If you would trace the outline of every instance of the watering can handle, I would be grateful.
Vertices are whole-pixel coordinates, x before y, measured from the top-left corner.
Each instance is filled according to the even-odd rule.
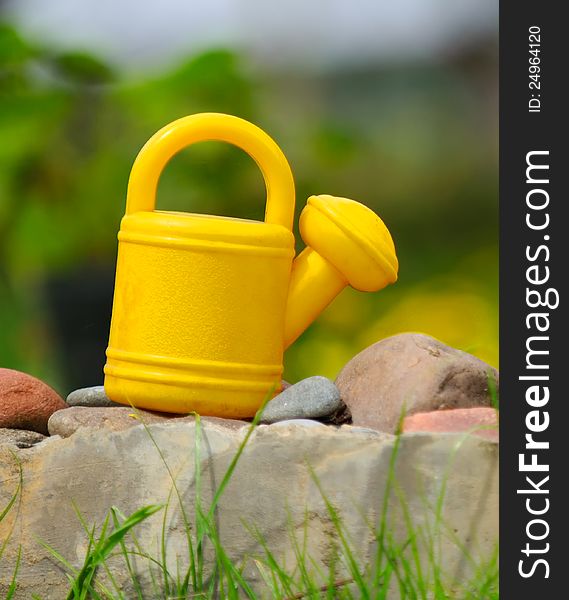
[[[177,152],[194,143],[202,141],[222,141],[230,143],[242,149],[252,157],[262,171],[267,191],[265,219],[267,223],[281,225],[292,231],[295,199],[294,183],[290,167],[285,156],[272,138],[256,126],[238,117],[216,113],[201,113],[179,119],[164,127],[151,137],[138,154],[131,171],[128,187],[126,213],[154,210],[157,185],[162,171],[168,162]]]

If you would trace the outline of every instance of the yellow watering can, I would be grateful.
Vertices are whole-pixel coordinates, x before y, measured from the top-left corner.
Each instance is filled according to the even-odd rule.
[[[276,143],[259,128],[235,116],[207,113],[180,118],[157,132],[141,150],[133,165],[128,186],[126,213],[121,223],[114,300],[104,385],[107,395],[116,402],[152,410],[241,418],[253,416],[269,393],[280,388],[284,350],[293,342],[347,284],[363,291],[377,291],[396,280],[398,265],[392,238],[380,218],[368,208],[351,200],[329,196],[311,196],[300,217],[300,231],[307,248],[294,259],[294,239],[292,231],[295,200],[294,183],[289,164]],[[265,222],[223,217],[155,210],[155,195],[160,174],[171,157],[190,144],[208,140],[224,141],[240,147],[254,159],[263,173],[267,191]]]

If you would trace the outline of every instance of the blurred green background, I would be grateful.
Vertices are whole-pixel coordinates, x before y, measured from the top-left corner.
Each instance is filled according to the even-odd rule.
[[[390,228],[399,253],[400,281],[376,295],[346,290],[285,355],[285,378],[291,381],[317,373],[333,377],[354,354],[384,337],[403,331],[421,331],[497,365],[497,50],[494,36],[480,37],[432,60],[355,61],[315,71],[258,64],[242,51],[221,47],[192,53],[165,66],[129,74],[92,52],[64,48],[25,35],[17,24],[0,22],[0,366],[23,370],[40,377],[65,394],[75,387],[101,384],[111,304],[118,231],[130,167],[139,149],[156,130],[178,117],[201,111],[229,112],[255,122],[275,139],[290,160],[297,185],[297,216],[310,194],[326,193],[354,198],[376,210]],[[250,157],[227,145],[205,142],[181,153],[170,162],[160,182],[158,206],[162,208],[263,219],[265,185]]]

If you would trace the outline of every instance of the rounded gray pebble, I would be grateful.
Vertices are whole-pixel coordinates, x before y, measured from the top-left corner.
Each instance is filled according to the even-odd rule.
[[[332,381],[322,376],[314,376],[305,379],[287,388],[273,399],[268,402],[259,422],[268,424],[291,419],[316,419],[328,417],[336,413],[343,405],[339,391]]]
[[[70,406],[97,407],[118,407],[125,406],[114,402],[107,397],[103,386],[96,386],[92,387],[78,389],[70,393],[67,398],[67,404]]]

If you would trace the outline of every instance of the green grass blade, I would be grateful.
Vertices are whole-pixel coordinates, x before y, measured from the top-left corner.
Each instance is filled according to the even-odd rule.
[[[123,557],[130,577],[136,592],[138,600],[143,600],[142,589],[140,583],[131,563],[124,539],[121,539],[119,543],[121,550],[121,554]],[[117,529],[120,525],[119,519],[120,513],[116,507],[112,507],[111,510],[114,528]]]
[[[256,414],[245,436],[231,462],[222,480],[215,493],[208,513],[208,517],[212,517],[222,495],[232,476],[241,455],[246,447],[247,443],[258,424],[262,415],[262,413],[267,403],[270,399],[274,390],[272,390],[269,394]]]
[[[238,598],[238,589],[240,588],[250,600],[256,600],[256,596],[249,585],[242,576],[242,574],[228,557],[220,541],[219,536],[211,519],[202,513],[200,516],[204,530],[213,544],[220,569],[220,580],[225,576],[228,581],[231,598]]]
[[[245,525],[252,536],[257,541],[264,551],[266,565],[273,577],[279,581],[282,587],[282,597],[291,597],[294,595],[293,582],[291,577],[275,558],[262,534],[256,526],[252,527],[248,525]]]
[[[161,567],[162,579],[164,588],[163,591],[167,598],[170,594],[170,580],[171,576],[167,567],[167,544],[166,540],[167,526],[167,516],[174,487],[171,487],[166,501],[162,521],[162,526],[160,539]]]
[[[302,548],[300,545],[289,517],[289,526],[291,530],[291,539],[297,567],[300,573],[300,584],[304,594],[311,596],[318,591],[318,585],[314,582],[313,577],[309,572],[306,563],[307,544],[308,532],[308,513],[306,509],[303,527],[302,542]]]
[[[17,553],[16,563],[11,581],[7,591],[6,600],[10,600],[13,598],[17,588],[17,575],[19,570],[21,559],[21,544],[18,549],[18,555]]]
[[[126,518],[120,527],[107,536],[106,531],[109,519],[109,514],[106,518],[102,528],[102,532],[99,540],[86,556],[84,564],[73,580],[72,588],[69,593],[68,600],[72,600],[77,599],[82,600],[86,598],[88,594],[94,595],[94,591],[91,583],[99,566],[100,566],[130,530],[138,524],[148,518],[162,508],[162,505],[151,505],[139,509]],[[50,552],[60,560],[62,558],[50,548]],[[63,560],[63,564],[68,564]]]
[[[141,422],[146,432],[157,451],[159,456],[167,471],[178,500],[184,526],[188,548],[192,581],[194,591],[197,587],[197,582],[195,570],[193,566],[195,563],[195,552],[191,534],[191,526],[190,521],[187,515],[182,497],[176,482],[176,479],[161,449],[155,439],[149,427],[138,412]],[[133,405],[133,410],[138,411]],[[163,568],[166,570],[166,563]]]
[[[370,599],[369,592],[369,588],[364,581],[361,570],[356,560],[345,533],[341,519],[337,511],[325,493],[318,478],[311,465],[307,464],[312,478],[320,493],[339,539],[352,576],[359,589],[362,598],[366,600]]]
[[[151,563],[158,565],[162,570],[162,564],[147,553],[143,552],[142,548],[133,530],[131,530],[129,534],[137,551],[128,550],[128,553],[134,556],[138,556],[144,558]],[[153,569],[149,569],[149,572],[153,590],[154,597],[158,597],[160,594],[159,589]],[[124,521],[127,517],[116,507],[115,510],[121,519]],[[166,511],[168,505],[166,505],[164,510]]]
[[[8,449],[15,461],[18,467],[18,483],[16,488],[8,503],[0,514],[0,523],[5,518],[12,508],[19,497],[21,501],[21,494],[23,487],[23,471],[20,459],[11,449]],[[8,534],[0,546],[0,559],[1,559],[10,540],[15,526],[15,519]]]
[[[96,542],[94,537],[95,525],[93,525],[92,533],[89,533],[88,526],[84,525],[85,529],[89,536],[89,546],[85,558],[83,567],[80,570],[77,579],[75,588],[80,590],[79,600],[85,600],[90,592],[92,595],[94,591],[91,585],[97,566],[90,568],[93,562],[93,555],[96,553],[98,545],[104,540],[109,522],[109,516],[108,513],[102,525],[99,542]],[[81,515],[79,514],[79,519],[83,526]]]
[[[60,554],[53,548],[42,539],[35,537],[36,541],[47,550],[49,554],[65,567],[72,575],[76,576],[79,571],[74,567]]]
[[[196,562],[192,561],[194,572],[193,576],[197,583],[197,589],[202,591],[203,585],[203,573],[204,569],[203,558],[204,547],[203,538],[204,537],[203,528],[201,501],[201,422],[200,415],[196,413],[195,416],[194,457],[195,504],[195,512],[196,534],[197,538],[196,545]],[[184,582],[184,586],[183,593],[187,590],[188,583],[187,578]]]
[[[72,500],[72,505],[79,521],[89,539],[89,545],[86,554],[87,558],[91,552],[91,548],[95,547],[97,543],[94,538],[95,530],[95,525],[90,529],[78,507],[74,500]],[[102,565],[108,577],[118,596],[115,600],[122,600],[122,593],[114,577],[104,561],[103,560]],[[107,515],[103,525],[100,537],[104,538],[109,522],[109,515]],[[82,597],[87,597],[87,593],[91,588],[91,580],[89,580],[84,587],[84,591],[82,591]],[[111,597],[112,595],[105,587],[100,584],[97,584],[106,597]]]
[[[112,533],[103,543],[98,550],[98,556],[102,561],[111,551],[125,536],[131,529],[154,514],[162,509],[164,505],[149,505],[139,509],[133,513],[123,522],[121,526]]]
[[[20,483],[18,483],[16,490],[10,499],[8,503],[1,513],[0,514],[0,522],[4,519],[11,509],[19,495],[21,488],[21,477],[20,479]]]

